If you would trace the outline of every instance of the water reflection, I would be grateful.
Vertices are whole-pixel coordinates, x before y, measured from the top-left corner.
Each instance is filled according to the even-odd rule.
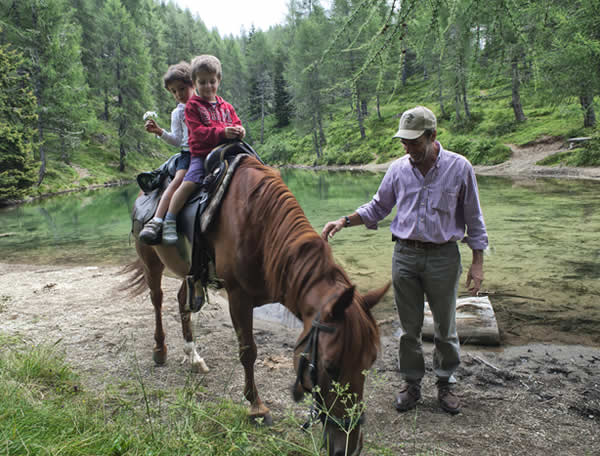
[[[494,309],[503,313],[504,329],[517,331],[522,322],[556,323],[580,331],[600,331],[600,247],[597,234],[600,230],[600,184],[596,182],[552,179],[515,180],[481,175],[478,179],[484,215],[489,232],[490,248],[485,257],[485,290],[541,298],[544,302],[516,298],[494,299]],[[0,243],[1,261],[41,264],[125,264],[135,258],[135,251],[129,240],[131,207],[138,191],[136,185],[61,196],[0,211]],[[368,201],[377,190],[383,174],[366,172],[335,172],[283,169],[282,176],[299,201],[312,226],[319,232],[327,221],[352,213],[357,207]],[[383,285],[391,278],[392,243],[389,230],[393,213],[374,231],[359,227],[340,231],[331,242],[333,254],[362,292]],[[380,316],[395,315],[392,294],[388,293],[383,303],[376,308]],[[461,245],[464,270],[470,265],[471,253],[467,246]],[[463,273],[459,294],[466,295]]]

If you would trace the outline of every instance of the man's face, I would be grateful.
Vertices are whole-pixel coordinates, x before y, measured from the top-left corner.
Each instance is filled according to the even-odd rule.
[[[407,154],[409,154],[413,164],[418,165],[423,163],[429,155],[435,151],[434,145],[435,133],[429,137],[424,134],[415,139],[401,139],[401,141]]]

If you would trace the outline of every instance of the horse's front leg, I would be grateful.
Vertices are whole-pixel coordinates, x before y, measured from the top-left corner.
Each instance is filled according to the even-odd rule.
[[[191,323],[191,313],[186,305],[187,293],[187,288],[184,280],[178,292],[179,309],[182,325],[182,329],[184,340],[184,351],[193,372],[206,373],[210,370],[203,359],[198,352],[194,341]]]
[[[251,403],[249,414],[251,420],[262,419],[264,424],[271,425],[272,421],[269,408],[263,403],[259,396],[254,377],[254,366],[257,356],[257,349],[253,334],[253,308],[251,299],[247,297],[242,297],[240,293],[232,292],[228,290],[229,304],[229,308],[232,321],[238,339],[239,347],[239,357],[244,369],[245,377],[244,397]]]

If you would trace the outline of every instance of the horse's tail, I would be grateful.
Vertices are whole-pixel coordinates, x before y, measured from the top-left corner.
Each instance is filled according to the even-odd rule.
[[[144,274],[144,269],[142,260],[138,258],[133,262],[128,264],[121,269],[120,274],[130,274],[131,276],[128,281],[119,287],[119,290],[128,292],[132,297],[137,296],[143,293],[148,289]]]

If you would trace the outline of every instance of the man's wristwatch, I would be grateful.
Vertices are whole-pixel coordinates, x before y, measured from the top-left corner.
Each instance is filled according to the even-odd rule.
[[[344,225],[345,227],[349,227],[351,222],[350,223],[350,218],[348,216],[344,216],[345,223]]]

